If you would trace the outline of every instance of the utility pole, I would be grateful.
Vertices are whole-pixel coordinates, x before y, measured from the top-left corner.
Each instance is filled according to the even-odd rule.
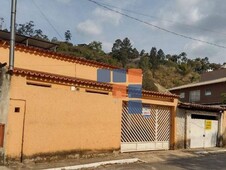
[[[16,10],[17,0],[11,0],[11,17],[10,32],[10,44],[9,59],[9,72],[12,72],[14,68],[14,58],[15,42],[15,31],[16,15]]]

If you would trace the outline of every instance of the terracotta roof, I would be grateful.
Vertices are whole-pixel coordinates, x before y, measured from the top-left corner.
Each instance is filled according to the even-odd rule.
[[[30,70],[18,68],[14,68],[13,73],[13,74],[18,75],[22,75],[38,78],[45,80],[46,79],[55,82],[63,82],[67,84],[67,83],[71,85],[73,84],[74,85],[90,87],[93,87],[106,90],[108,91],[112,91],[112,89],[113,85],[109,83],[104,83],[91,80],[84,79],[71,77],[54,74],[43,72]],[[179,98],[179,96],[173,94],[156,92],[152,91],[143,90],[142,93],[143,95],[148,96],[156,96],[174,98]]]
[[[221,111],[226,110],[226,108],[225,108],[218,106],[203,105],[191,103],[184,103],[180,102],[179,104],[178,102],[178,107],[181,108],[189,109],[193,110],[197,110],[210,111],[220,112]]]
[[[44,49],[31,46],[27,46],[23,44],[16,44],[16,50],[21,50],[26,51],[32,53],[41,53],[46,54],[46,58],[47,57],[55,58],[61,60],[65,60],[81,64],[91,66],[102,68],[113,69],[119,69],[119,67],[114,66],[107,64],[94,61],[85,59],[80,57],[76,57],[72,55],[68,55],[56,52],[49,50]],[[9,44],[9,42],[8,41],[0,40],[0,46],[4,46],[8,48]]]
[[[174,94],[168,93],[156,92],[154,91],[142,90],[143,95],[148,95],[146,96],[151,95],[153,95],[167,97],[179,98],[179,96]]]
[[[219,83],[226,82],[226,77],[222,78],[221,78],[213,80],[202,82],[194,83],[180,86],[168,89],[169,91],[183,89],[193,87],[201,86],[206,85]]]
[[[42,79],[46,79],[55,81],[64,82],[64,83],[80,85],[87,86],[97,87],[103,89],[110,90],[112,89],[112,85],[108,83],[102,83],[95,81],[83,79],[70,77],[66,76],[63,76],[55,74],[48,73],[37,71],[30,70],[17,68],[14,68],[13,73],[17,75],[18,74],[23,75],[40,78]]]

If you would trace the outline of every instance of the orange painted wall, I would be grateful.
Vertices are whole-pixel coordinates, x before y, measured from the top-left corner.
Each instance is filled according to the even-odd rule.
[[[30,53],[19,50],[16,50],[15,55],[15,67],[32,70],[51,73],[66,76],[81,78],[92,80],[97,80],[97,67],[83,65],[70,61],[58,60],[60,59],[53,58],[42,53]],[[7,48],[0,47],[0,52],[1,56],[0,58],[0,62],[7,62],[8,64],[9,49]]]
[[[111,94],[107,95],[86,93],[84,89],[80,89],[80,91],[71,91],[69,86],[53,84],[51,88],[27,85],[26,77],[16,76],[12,76],[10,92],[10,110],[8,114],[8,121],[5,150],[5,154],[9,157],[20,157],[22,151],[25,156],[31,156],[35,154],[50,153],[62,151],[99,150],[105,150],[120,149],[121,120],[122,100],[113,98]],[[68,76],[94,80],[98,78],[96,73],[97,67],[86,66],[79,64],[47,57],[42,54],[32,54],[17,50],[15,58],[15,67],[51,73]],[[177,104],[177,100],[169,101],[164,101],[161,97],[156,96],[141,100],[146,103],[163,105],[175,107]],[[8,61],[8,49],[0,47],[0,62]],[[20,113],[15,113],[15,107],[19,106],[22,108]],[[22,135],[25,141],[22,144]]]
[[[91,66],[80,64],[70,61],[61,60],[48,56],[43,53],[31,53],[16,49],[15,56],[15,67],[32,70],[50,73],[73,77],[80,78],[97,81],[97,71],[98,67]],[[0,62],[7,62],[8,64],[9,49],[4,47],[0,46]],[[126,83],[116,83],[119,84],[124,84],[128,85],[128,74],[127,76]],[[111,71],[111,80],[114,80],[113,79],[113,75]],[[138,83],[129,83],[132,84],[140,84]],[[113,83],[112,81],[110,82]]]
[[[24,140],[23,151],[24,155],[29,156],[39,153],[48,153],[60,151],[81,150],[97,150],[120,149],[121,112],[122,106],[121,100],[112,98],[112,96],[86,93],[86,92],[71,91],[70,87],[57,85],[50,88],[46,88],[26,85],[26,79],[22,77],[12,77],[11,95],[11,99],[25,99],[26,103],[26,108],[24,132]],[[6,154],[11,157],[19,155],[20,149],[14,149],[15,147],[20,148],[21,145],[16,143],[23,140],[13,141],[9,139],[15,136],[11,137],[9,132],[7,143]],[[14,118],[15,113],[11,110],[9,113],[8,121],[13,126],[9,126],[8,132],[15,128],[21,129],[22,124],[20,119]],[[20,136],[23,134],[16,134]],[[17,114],[21,114],[22,118],[22,113]]]
[[[7,154],[14,158],[20,158],[21,155],[22,139],[23,124],[25,109],[25,102],[20,100],[10,100],[9,112],[8,117],[7,129],[6,138],[7,138],[6,147]],[[19,107],[20,108],[20,112],[15,112],[15,107]]]

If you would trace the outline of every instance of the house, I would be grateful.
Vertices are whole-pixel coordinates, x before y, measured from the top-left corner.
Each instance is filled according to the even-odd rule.
[[[225,105],[226,101],[226,68],[221,68],[223,69],[216,70],[209,72],[203,73],[201,76],[200,82],[196,83],[189,84],[177,87],[174,87],[168,90],[171,92],[180,96],[180,101],[207,105],[217,105],[221,106]]]
[[[136,82],[139,78],[133,78],[134,74],[130,74],[130,70],[123,72],[117,71],[122,69],[106,64],[57,53],[50,49],[54,44],[33,39],[32,47],[29,43],[21,44],[16,37],[15,60],[15,67],[10,75],[8,71],[8,65],[2,65],[0,73],[0,152],[4,162],[11,161],[23,161],[26,159],[40,159],[55,158],[97,153],[111,153],[114,151],[122,151],[120,152],[151,150],[168,149],[173,149],[176,142],[175,131],[176,108],[178,100],[178,95],[141,90],[138,95],[130,92],[132,86],[140,85],[140,81]],[[0,41],[0,63],[8,63],[9,49],[8,39],[4,37]],[[99,81],[99,79],[108,79],[108,81]],[[43,49],[43,43],[45,43],[45,49]],[[121,78],[125,80],[120,83]],[[98,77],[100,73],[103,77]],[[117,78],[117,74],[122,75]]]
[[[176,134],[177,142],[175,147],[178,149],[201,148],[215,147],[217,146],[221,147],[222,146],[226,146],[226,128],[225,124],[226,118],[226,108],[224,108],[217,106],[202,105],[198,104],[186,103],[179,102],[178,105],[176,119],[176,130],[177,128]]]

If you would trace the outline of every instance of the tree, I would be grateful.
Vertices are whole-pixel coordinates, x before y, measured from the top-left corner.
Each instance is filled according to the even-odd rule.
[[[117,39],[113,45],[112,49],[112,53],[111,53],[113,57],[114,58],[118,60],[120,62],[121,62],[123,67],[125,67],[128,62],[128,59],[133,59],[133,58],[138,56],[139,54],[139,52],[135,49],[133,49],[129,39],[126,37],[123,41],[119,39]]]
[[[55,43],[59,41],[58,40],[56,37],[53,37],[51,41],[51,42]]]
[[[159,60],[157,55],[157,51],[156,47],[152,47],[152,49],[151,49],[149,57],[150,58],[149,62],[150,60],[150,64],[152,69],[153,77],[155,77],[155,72],[158,67],[159,63]]]
[[[0,30],[4,29],[3,28],[4,20],[4,18],[0,17]]]
[[[23,24],[16,24],[16,31],[18,34],[30,37],[39,38],[37,39],[48,40],[49,42],[48,36],[44,34],[42,30],[40,29],[35,29],[35,25],[33,21],[28,21],[30,22],[27,22]]]
[[[29,21],[29,22],[24,23],[26,24],[19,24],[18,28],[17,29],[17,33],[21,35],[23,35],[31,37],[34,35],[34,26],[35,26],[33,21]]]
[[[142,88],[146,90],[157,91],[158,91],[158,89],[155,84],[153,78],[152,80],[152,75],[150,71],[147,71],[143,73]]]
[[[102,43],[98,41],[93,41],[87,45],[89,46],[89,47],[94,50],[98,51],[102,51]]]
[[[157,59],[159,64],[163,64],[165,60],[166,57],[162,49],[159,49],[157,53]]]
[[[68,42],[71,40],[72,35],[70,31],[71,30],[67,30],[65,33],[65,41]]]
[[[141,68],[144,72],[149,70],[150,68],[150,63],[149,59],[148,54],[146,56],[142,56],[139,62],[139,68]]]
[[[38,29],[34,31],[34,33],[33,37],[36,38],[46,40],[48,40],[48,37],[45,35],[44,35],[42,30],[40,29]]]

